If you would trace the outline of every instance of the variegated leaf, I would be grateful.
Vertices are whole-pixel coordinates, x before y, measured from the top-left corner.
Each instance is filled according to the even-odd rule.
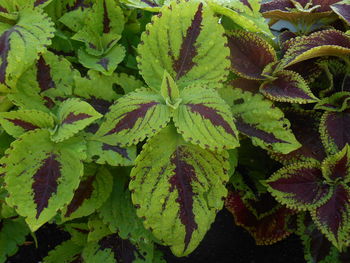
[[[228,46],[230,50],[231,70],[242,77],[250,79],[266,79],[262,75],[264,68],[269,64],[273,62],[277,59],[275,51],[271,45],[266,41],[260,37],[256,34],[246,31],[240,30],[238,31],[229,32],[227,36],[228,38]]]
[[[175,127],[169,126],[163,130],[146,144],[136,161],[136,165],[131,172],[131,181],[129,187],[132,193],[132,200],[137,209],[137,215],[142,218],[146,228],[151,229],[154,236],[165,244],[170,246],[173,253],[178,256],[186,255],[192,252],[198,245],[214,220],[217,212],[223,207],[223,198],[227,193],[225,183],[228,179],[227,171],[230,167],[227,161],[228,156],[226,152],[215,153],[185,142],[176,132]],[[167,142],[166,144],[159,143],[160,141]]]
[[[321,138],[325,148],[327,152],[333,154],[341,150],[346,144],[350,144],[350,108],[342,112],[325,112],[321,118],[320,127]]]
[[[229,107],[215,90],[197,86],[191,86],[184,89],[181,93],[181,103],[174,113],[173,120],[178,131],[183,137],[187,141],[205,148],[213,150],[232,149],[239,146],[238,133],[234,123],[234,119]]]
[[[111,145],[120,145],[125,146],[135,144],[147,137],[150,137],[162,128],[166,126],[170,119],[170,111],[168,107],[161,96],[149,89],[144,88],[128,94],[119,99],[110,107],[110,111],[106,114],[104,120],[96,134],[96,140],[99,140]]]
[[[85,173],[77,189],[75,190],[73,198],[70,202],[62,211],[62,219],[66,221],[81,217],[90,215],[91,214],[102,206],[109,196],[112,190],[113,184],[113,178],[107,168],[102,166],[100,167],[87,167],[86,165]]]
[[[168,106],[174,109],[178,108],[178,107],[182,100],[180,97],[179,90],[175,82],[167,71],[164,71],[163,79],[161,87],[161,94],[165,101]]]
[[[211,83],[218,86],[217,83],[225,80],[228,73],[227,68],[229,68],[229,49],[225,46],[226,40],[223,35],[224,30],[208,6],[198,1],[181,1],[177,3],[173,2],[168,6],[163,7],[158,15],[153,17],[151,23],[146,26],[146,31],[142,34],[141,43],[138,48],[139,56],[138,60],[140,72],[148,85],[155,90],[160,90],[162,82],[163,73],[165,69],[176,82],[180,89],[195,83]]]
[[[350,108],[350,92],[346,91],[342,92],[337,92],[333,94],[329,97],[327,97],[321,100],[315,105],[314,109],[319,109],[327,111],[331,111],[340,112],[344,111],[348,108]]]
[[[134,8],[141,9],[152,12],[158,12],[160,8],[163,4],[164,0],[121,0],[121,2],[130,7]],[[169,0],[165,0],[167,1]]]
[[[316,102],[318,100],[312,93],[305,80],[297,73],[293,71],[287,70],[283,70],[274,74],[275,79],[265,81],[260,87],[260,92],[270,99],[281,102],[287,102],[303,104]]]
[[[19,19],[15,25],[3,32],[0,38],[0,52],[1,56],[0,71],[0,87],[1,91],[6,91],[10,89],[15,90],[17,80],[23,72],[29,68],[36,59],[39,53],[45,51],[47,45],[50,45],[54,30],[53,24],[49,18],[38,8],[34,9],[26,8],[19,12]]]
[[[242,90],[239,86],[235,86],[231,85],[228,85],[224,88],[219,90],[220,94],[225,98],[230,100],[231,110],[233,114],[235,123],[237,130],[251,138],[254,144],[266,149],[271,149],[275,152],[286,154],[300,147],[299,143],[296,139],[291,130],[289,121],[284,116],[283,112],[278,108],[273,105],[273,103],[260,94]]]
[[[6,157],[1,161],[5,166],[5,177],[6,189],[9,194],[6,201],[10,206],[15,207],[18,214],[26,218],[26,221],[32,231],[36,230],[42,225],[56,215],[56,211],[72,200],[74,190],[78,187],[80,179],[83,173],[83,167],[82,160],[85,159],[85,148],[84,144],[80,138],[71,139],[59,144],[51,142],[49,130],[36,130],[25,133],[12,143],[10,148],[6,153]]]
[[[33,110],[17,110],[19,111],[4,112],[0,113],[0,123],[7,133],[11,135],[16,138],[28,131],[38,129],[45,128],[50,129],[54,128],[55,118],[51,115],[47,113],[39,111]]]
[[[301,210],[305,210],[318,207],[331,198],[333,192],[333,188],[324,182],[324,179],[320,168],[321,164],[317,161],[313,160],[308,162],[301,162],[286,166],[276,172],[266,181],[266,185],[269,192],[275,197],[277,201],[292,209]]]
[[[347,183],[350,182],[350,146],[347,144],[341,151],[337,153],[326,158],[322,163],[322,171],[323,175],[326,179],[327,180],[333,182],[343,181]]]
[[[59,142],[67,139],[71,137],[75,134],[80,131],[93,122],[103,116],[95,110],[92,106],[85,102],[81,101],[78,99],[68,99],[61,104],[58,110],[58,121],[59,125],[56,131],[52,134],[51,139],[56,142]]]

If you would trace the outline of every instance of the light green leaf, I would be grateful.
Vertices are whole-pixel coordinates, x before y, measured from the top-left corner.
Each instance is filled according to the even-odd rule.
[[[54,127],[55,121],[54,117],[47,113],[39,111],[33,110],[17,110],[19,111],[4,112],[0,113],[0,123],[7,133],[11,135],[16,138],[28,131],[43,128],[47,128],[49,129]]]
[[[87,216],[91,214],[96,210],[101,207],[108,198],[112,190],[113,184],[113,178],[109,171],[106,167],[102,166],[98,167],[92,166],[86,166],[84,176],[81,181],[77,189],[75,190],[73,198],[70,202],[62,211],[62,221],[68,221],[77,218]]]
[[[177,2],[173,1],[169,6],[165,6],[161,8],[160,13],[152,18],[152,22],[146,26],[146,30],[141,37],[141,43],[138,48],[139,55],[138,60],[140,72],[148,85],[155,90],[160,90],[162,82],[164,70],[166,70],[176,82],[180,89],[195,83],[209,83],[216,85],[225,80],[229,71],[230,63],[228,59],[230,52],[226,45],[227,41],[223,35],[225,31],[218,22],[218,18],[214,16],[210,8],[198,1],[181,1]]]
[[[63,242],[59,245],[49,252],[48,256],[47,256],[43,259],[43,263],[58,263],[56,262],[65,263],[70,263],[76,261],[74,260],[79,260],[80,256],[81,253],[84,247],[80,246],[76,244],[71,240],[69,240]]]
[[[181,103],[181,99],[179,98],[180,94],[179,95],[179,90],[175,82],[170,75],[170,74],[165,71],[164,72],[163,80],[162,82],[161,89],[161,93],[168,106],[174,109],[176,109],[179,105]]]
[[[176,256],[183,256],[192,252],[199,244],[215,219],[216,214],[223,206],[223,197],[227,195],[225,184],[229,178],[227,172],[230,167],[227,160],[228,156],[227,152],[215,153],[185,142],[177,133],[174,127],[168,126],[150,140],[144,147],[141,153],[137,158],[135,166],[132,170],[129,188],[132,193],[132,200],[137,209],[137,215],[142,218],[146,228],[151,229],[154,236],[158,239],[163,241],[164,245],[169,245]]]
[[[102,238],[108,235],[113,234],[107,225],[95,214],[89,217],[88,226],[90,230],[88,234],[88,242],[96,242],[100,240]]]
[[[6,165],[5,171],[6,173],[5,177],[6,189],[10,195],[5,199],[9,205],[15,208],[19,215],[25,217],[28,225],[34,231],[55,216],[57,210],[65,206],[73,197],[74,190],[78,187],[80,178],[83,174],[83,169],[82,160],[85,159],[85,146],[81,138],[74,138],[58,144],[51,142],[49,131],[45,130],[34,130],[24,134],[11,144],[11,148],[6,151],[7,157],[2,159],[2,163]]]
[[[178,132],[182,134],[183,138],[187,141],[205,148],[213,150],[232,149],[239,146],[238,133],[234,124],[234,119],[229,107],[215,90],[197,86],[185,88],[181,93],[181,97],[182,101],[180,105],[174,113],[173,119]]]
[[[51,139],[56,142],[59,142],[67,139],[71,137],[75,134],[80,131],[93,122],[103,116],[97,112],[93,107],[86,102],[81,101],[78,99],[68,99],[61,104],[58,110],[58,119],[59,125],[56,132],[52,134]]]
[[[219,90],[220,94],[228,100],[234,117],[236,126],[239,131],[251,138],[254,144],[268,150],[271,150],[285,154],[297,149],[302,145],[297,141],[290,128],[290,123],[284,116],[283,112],[278,108],[273,105],[273,103],[260,94],[242,90],[243,89],[229,85],[222,89]]]
[[[140,141],[158,132],[161,128],[166,126],[171,116],[169,107],[165,105],[163,98],[152,90],[143,88],[128,94],[117,100],[115,104],[110,107],[110,111],[105,116],[104,121],[96,134],[96,140],[99,140],[111,145],[117,145],[126,146],[138,143]]]

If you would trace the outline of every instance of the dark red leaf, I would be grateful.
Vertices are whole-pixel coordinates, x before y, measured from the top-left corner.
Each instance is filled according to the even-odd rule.
[[[157,102],[148,102],[150,103],[138,104],[139,107],[131,111],[124,114],[122,119],[118,122],[114,128],[105,134],[105,135],[109,135],[120,132],[121,131],[127,129],[131,129],[135,124],[139,118],[144,118],[150,108],[151,108],[158,104]]]
[[[244,78],[239,78],[232,80],[229,85],[239,89],[253,93],[259,93],[259,88],[261,84],[261,82],[256,80],[252,80]]]
[[[197,54],[197,48],[195,45],[197,39],[201,31],[202,15],[203,3],[200,3],[197,11],[195,15],[189,28],[187,29],[186,36],[183,38],[178,59],[173,61],[173,68],[177,74],[175,80],[179,79],[192,69],[195,65],[194,58]]]
[[[112,102],[92,96],[88,99],[85,99],[85,101],[89,103],[95,110],[101,114],[105,115],[109,110],[109,108],[112,104]]]
[[[36,65],[37,67],[37,73],[36,77],[39,84],[39,89],[40,87],[41,92],[43,92],[51,88],[55,88],[55,84],[51,76],[51,69],[49,65],[47,65],[43,57],[41,55]]]
[[[62,124],[71,124],[78,121],[86,119],[92,117],[91,115],[84,113],[80,113],[76,114],[72,112],[70,113],[69,113],[67,117],[62,121]]]
[[[62,165],[56,160],[57,156],[54,154],[49,154],[48,158],[42,161],[42,165],[33,176],[34,183],[33,181],[32,187],[34,194],[34,201],[37,206],[37,211],[36,218],[38,219],[41,213],[48,205],[49,200],[54,193],[55,195],[57,190],[58,184],[58,180],[61,175],[60,169]]]
[[[68,217],[80,207],[84,202],[86,200],[90,198],[94,189],[93,184],[94,181],[96,177],[95,175],[91,176],[84,180],[80,182],[79,186],[76,190],[74,194],[73,198],[69,205],[68,204],[67,210],[64,216]]]
[[[230,49],[230,53],[231,67],[233,71],[243,77],[255,79],[265,79],[261,75],[264,69],[267,65],[275,60],[275,55],[273,49],[266,41],[262,39],[257,35],[253,33],[245,31],[235,31],[228,34],[228,46]]]
[[[293,4],[290,0],[275,0],[271,1],[262,2],[260,12],[264,13],[267,12],[275,10],[288,11],[288,9],[293,8],[295,8]]]
[[[268,182],[268,185],[275,190],[285,193],[291,194],[290,199],[296,200],[300,203],[307,205],[312,205],[316,203],[326,196],[330,190],[330,186],[322,182],[324,181],[321,170],[317,168],[309,168],[305,167],[299,168],[294,169],[291,167],[293,170],[288,173],[288,178],[279,178],[272,182]]]
[[[207,119],[215,126],[219,126],[223,127],[226,132],[236,137],[236,135],[229,124],[229,123],[226,122],[222,116],[218,114],[217,110],[214,109],[202,104],[186,104],[191,110],[192,112],[197,113],[205,119]]]
[[[315,210],[315,216],[318,222],[325,228],[332,233],[337,240],[339,236],[339,229],[345,225],[349,223],[348,221],[344,222],[344,219],[348,220],[350,218],[343,215],[348,214],[347,209],[349,205],[350,195],[348,190],[342,185],[338,183],[335,187],[333,194],[330,199],[321,206]]]
[[[194,180],[196,180],[196,175],[194,167],[184,161],[184,157],[188,158],[188,154],[183,147],[178,147],[171,158],[171,162],[174,166],[175,164],[174,175],[168,180],[171,185],[169,191],[172,192],[176,189],[178,193],[178,197],[176,200],[180,206],[180,218],[181,222],[185,227],[186,234],[184,242],[185,242],[185,250],[186,250],[191,240],[192,235],[194,231],[198,228],[198,226],[195,220],[195,215],[193,209],[193,195],[194,195],[191,183]]]

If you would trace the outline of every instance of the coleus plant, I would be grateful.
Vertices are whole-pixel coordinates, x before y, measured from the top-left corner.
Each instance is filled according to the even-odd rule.
[[[169,246],[175,256],[187,256],[197,247],[224,205],[233,213],[237,225],[242,225],[254,236],[258,244],[272,244],[295,232],[300,235],[305,245],[306,259],[312,262],[316,256],[307,235],[316,229],[318,237],[325,235],[329,253],[317,261],[346,258],[349,234],[347,186],[349,149],[349,91],[347,87],[349,68],[350,39],[347,35],[347,3],[313,3],[317,6],[292,1],[293,7],[280,7],[284,2],[261,4],[258,0],[236,1],[210,0],[202,1],[105,0],[0,0],[0,126],[0,183],[0,261],[4,262],[25,241],[25,237],[47,223],[54,223],[72,236],[49,253],[43,262],[164,262],[158,245]],[[278,45],[264,18],[292,20],[300,15],[307,17],[314,13],[328,28],[312,27],[314,20],[296,28],[303,30],[281,32]],[[292,185],[284,186],[278,181],[302,180],[305,176],[317,191],[312,197]],[[257,146],[271,168],[263,173],[249,161],[256,151]],[[301,211],[311,211],[312,220],[304,221]],[[287,166],[282,168],[267,157],[266,153]],[[333,219],[334,207],[343,213]],[[326,210],[329,203],[335,204],[332,210]],[[315,174],[302,172],[312,168]],[[335,24],[345,20],[342,26]]]

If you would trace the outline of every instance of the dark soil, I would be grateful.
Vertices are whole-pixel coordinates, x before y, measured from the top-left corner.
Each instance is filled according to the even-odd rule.
[[[218,215],[215,222],[200,245],[189,257],[177,258],[173,256],[168,248],[162,247],[161,250],[165,253],[165,258],[168,263],[248,263],[301,263],[305,262],[300,241],[297,236],[292,236],[276,244],[269,246],[256,246],[254,241],[244,229],[234,226],[233,218],[229,212],[223,210]],[[50,250],[63,241],[69,239],[69,234],[60,230],[54,225],[46,225],[36,232],[39,248],[36,249],[34,244],[22,246],[16,255],[8,259],[7,263],[38,263],[45,257]],[[33,241],[30,236],[27,241]]]

